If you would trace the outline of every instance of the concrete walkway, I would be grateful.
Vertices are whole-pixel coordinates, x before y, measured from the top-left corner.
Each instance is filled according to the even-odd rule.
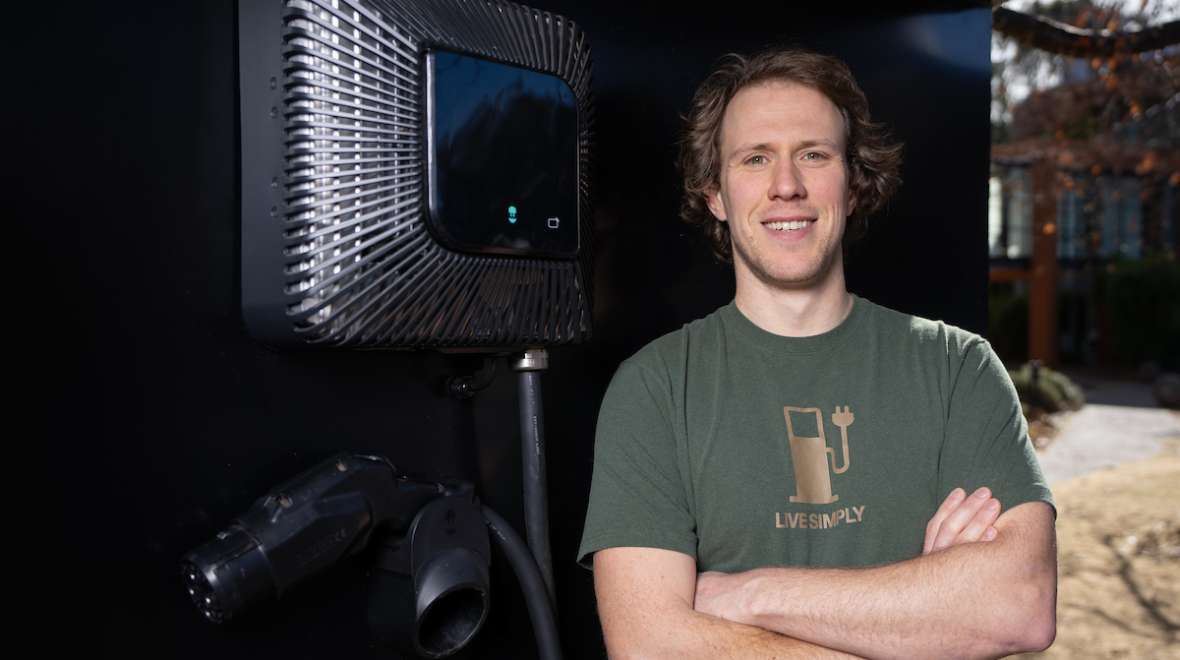
[[[1087,403],[1081,410],[1063,415],[1056,421],[1061,425],[1057,436],[1045,450],[1039,453],[1040,463],[1048,481],[1052,484],[1093,471],[1113,467],[1125,462],[1149,458],[1159,453],[1167,440],[1180,440],[1180,415],[1157,406],[1148,385],[1131,382],[1106,381],[1082,376],[1074,376],[1086,396]]]

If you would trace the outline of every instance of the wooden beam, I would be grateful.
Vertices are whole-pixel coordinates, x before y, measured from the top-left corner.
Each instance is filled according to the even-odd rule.
[[[1047,366],[1055,366],[1058,360],[1057,313],[1057,290],[1058,282],[1055,169],[1053,162],[1042,158],[1034,162],[1031,168],[1031,187],[1033,199],[1033,247],[1029,281],[1029,359],[1037,359]]]
[[[1019,281],[1027,281],[1029,278],[1029,271],[1024,268],[1012,266],[992,266],[989,270],[989,282],[1000,283],[1005,283]]]
[[[1035,48],[1052,53],[1074,57],[1087,58],[1120,54],[1131,54],[1161,49],[1180,42],[1180,21],[1173,21],[1135,31],[1123,31],[1093,30],[1081,29],[1047,18],[1016,11],[996,5],[993,9],[993,30]]]

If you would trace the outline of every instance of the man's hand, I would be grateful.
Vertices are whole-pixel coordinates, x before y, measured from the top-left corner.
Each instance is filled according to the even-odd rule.
[[[997,530],[993,525],[999,516],[1001,507],[999,501],[991,496],[990,489],[981,486],[969,498],[963,488],[956,488],[948,495],[926,527],[923,555],[955,545],[980,541],[990,541],[996,538]]]

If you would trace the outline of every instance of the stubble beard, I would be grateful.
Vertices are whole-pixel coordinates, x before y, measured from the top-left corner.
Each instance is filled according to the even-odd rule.
[[[837,245],[835,249],[826,251],[814,268],[792,276],[780,276],[772,273],[765,263],[752,257],[731,235],[730,240],[736,268],[741,268],[737,264],[738,260],[761,283],[771,289],[796,291],[815,287],[826,279],[836,267],[838,256],[842,254],[842,245]]]

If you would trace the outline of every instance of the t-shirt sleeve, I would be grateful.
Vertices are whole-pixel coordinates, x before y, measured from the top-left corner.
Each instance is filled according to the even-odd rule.
[[[973,336],[962,348],[960,360],[952,359],[952,383],[946,429],[939,464],[939,502],[956,487],[962,487],[969,493],[981,486],[989,487],[1005,511],[1025,502],[1043,501],[1056,508],[1032,445],[1016,391],[1006,369],[985,340]]]
[[[592,553],[610,547],[649,547],[673,550],[696,557],[697,539],[694,518],[691,513],[681,472],[673,421],[673,404],[667,379],[660,371],[635,362],[634,358],[620,366],[607,390],[599,413],[596,431],[594,465],[588,509],[577,561],[586,568],[592,568]]]

